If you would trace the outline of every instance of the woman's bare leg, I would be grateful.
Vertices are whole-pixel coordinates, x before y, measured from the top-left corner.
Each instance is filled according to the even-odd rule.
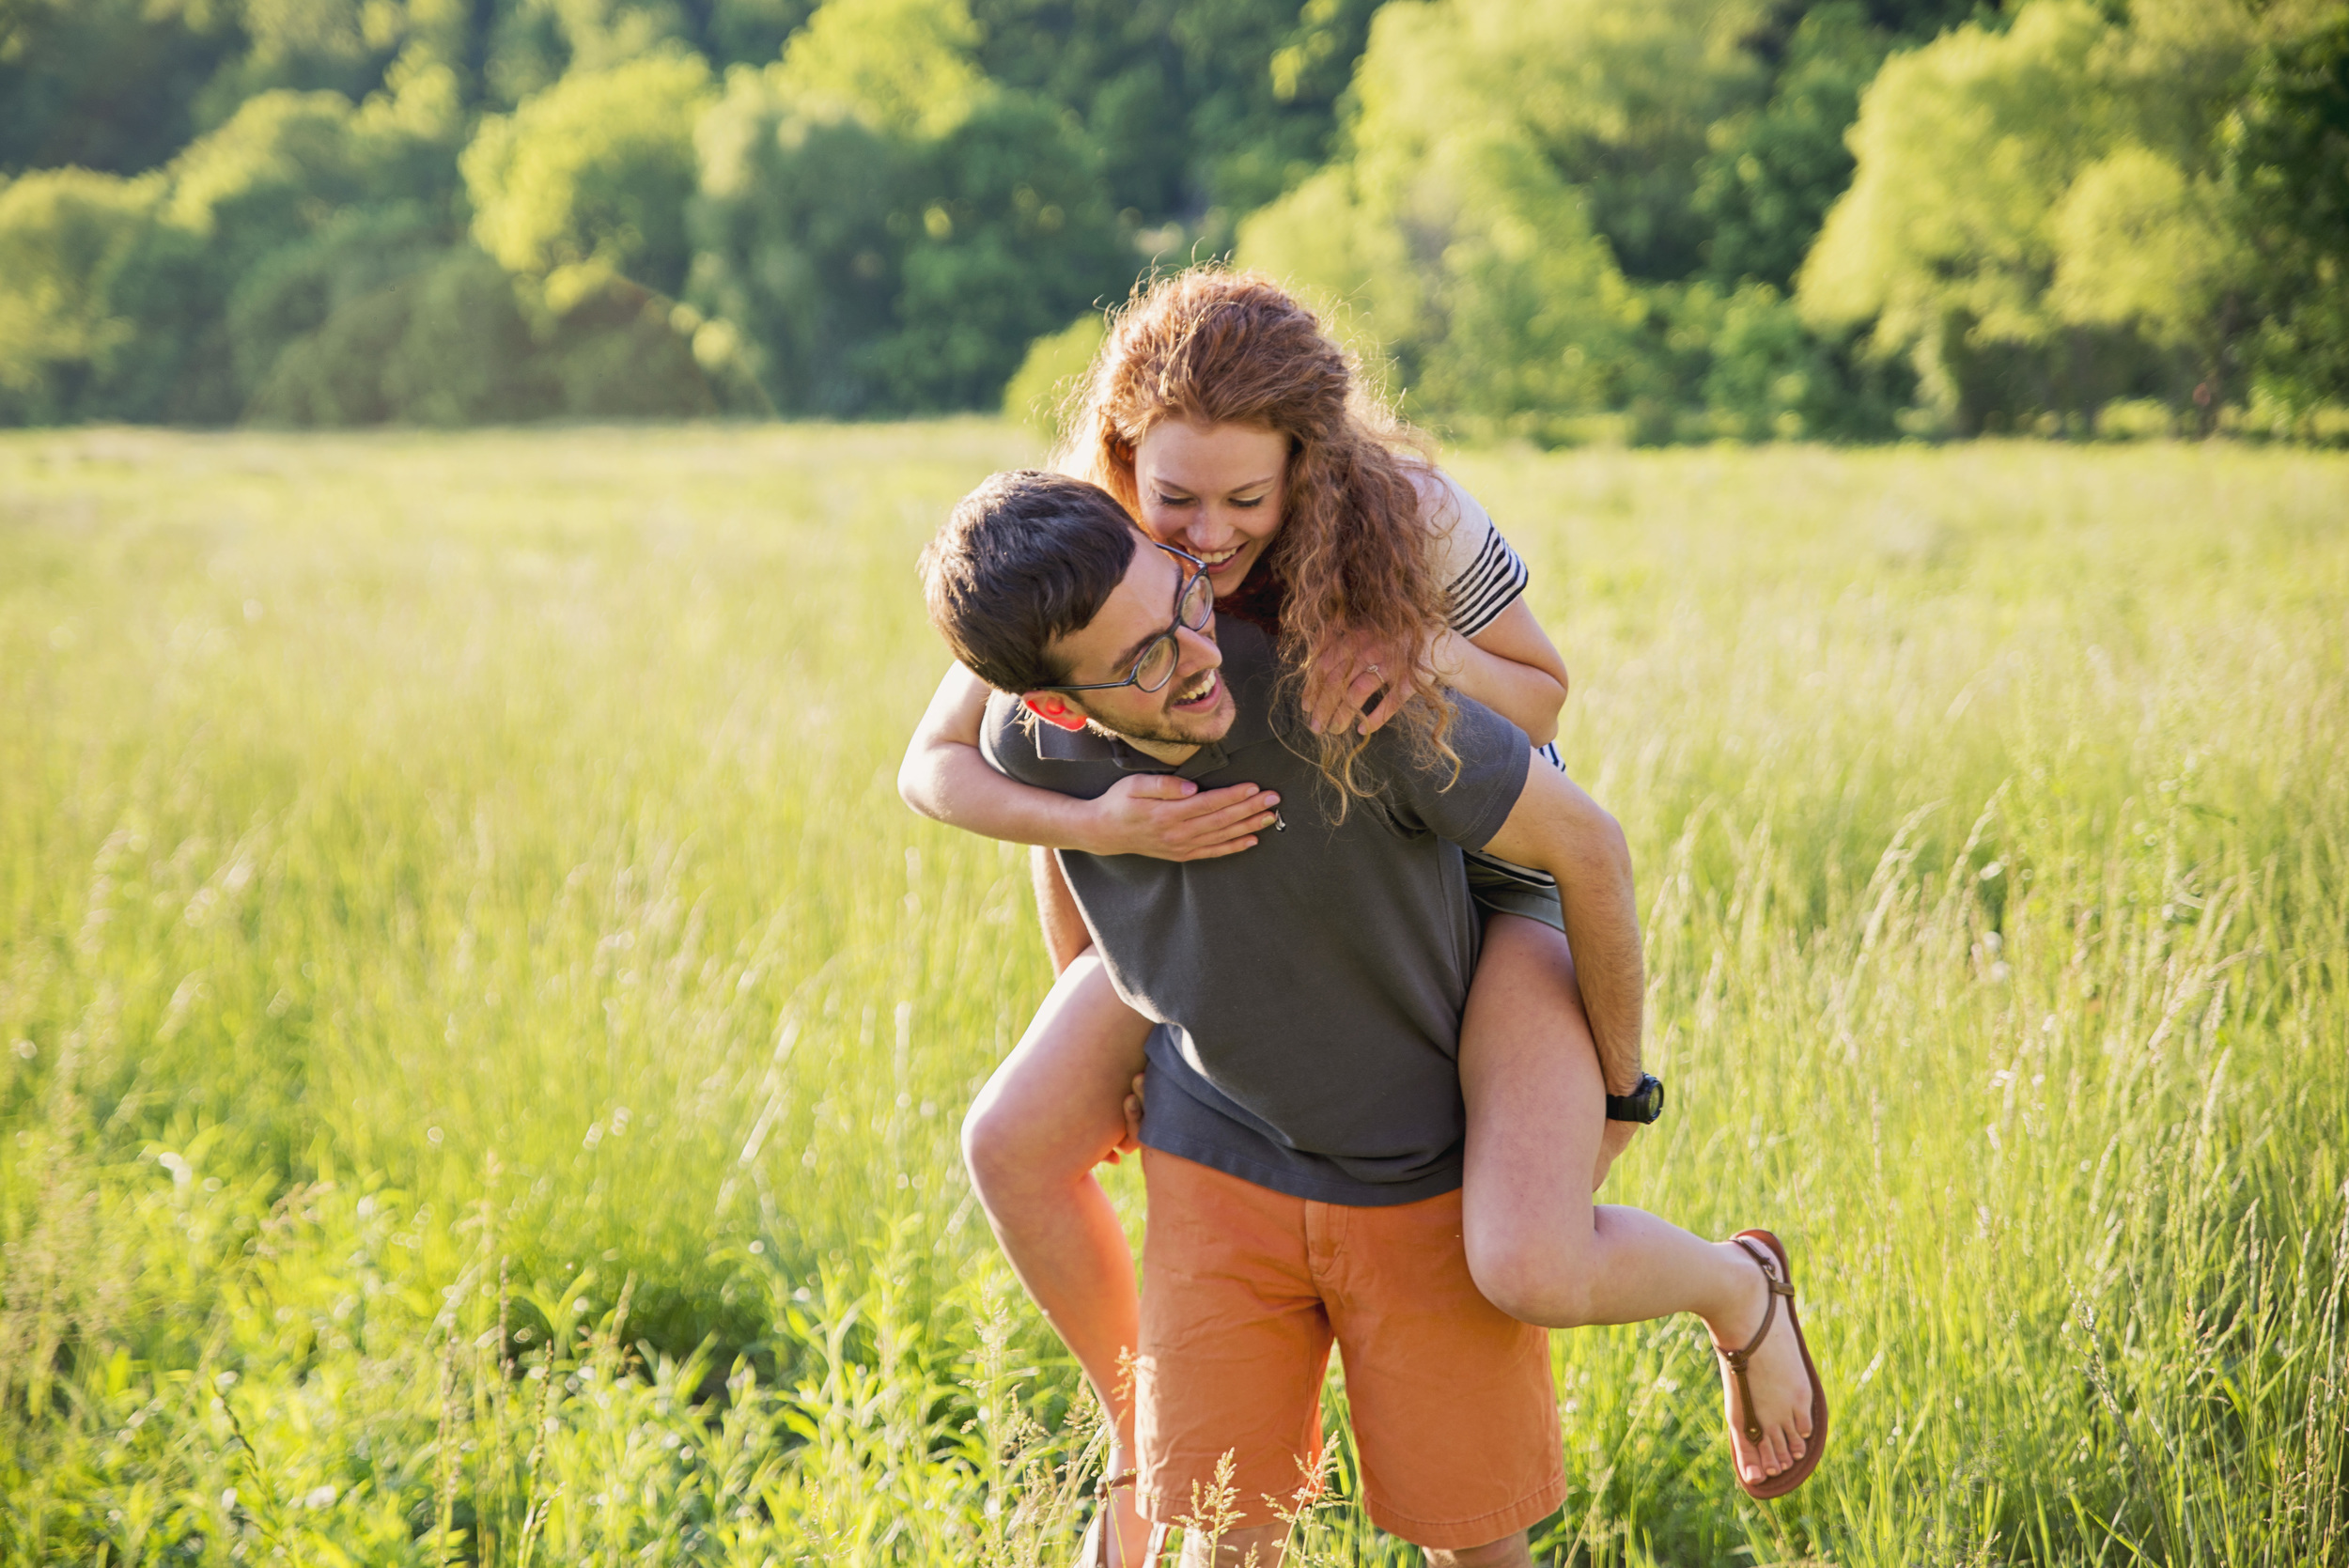
[[[1120,1363],[1133,1353],[1139,1327],[1133,1259],[1113,1207],[1092,1172],[1098,1163],[1113,1155],[1127,1132],[1124,1106],[1151,1025],[1119,1000],[1097,955],[1087,950],[1065,968],[1024,1034],[976,1097],[961,1129],[966,1163],[992,1229],[1023,1286],[1077,1359],[1115,1427],[1111,1474],[1131,1467],[1133,1428],[1130,1389],[1124,1385]],[[1147,1527],[1134,1508],[1129,1486],[1113,1494],[1122,1545],[1112,1563],[1139,1563],[1146,1547]]]
[[[1704,1320],[1717,1344],[1742,1348],[1760,1325],[1767,1304],[1766,1285],[1752,1259],[1734,1243],[1710,1243],[1637,1208],[1595,1203],[1594,1191],[1623,1135],[1607,1145],[1606,1090],[1563,935],[1529,918],[1492,916],[1463,1022],[1459,1061],[1467,1110],[1464,1237],[1470,1272],[1488,1300],[1519,1319],[1555,1328],[1641,1322],[1690,1311]],[[1794,1337],[1781,1324],[1764,1341],[1748,1373],[1765,1438],[1757,1448],[1731,1422],[1735,1463],[1751,1482],[1781,1473],[1802,1455],[1811,1422],[1811,1389]]]

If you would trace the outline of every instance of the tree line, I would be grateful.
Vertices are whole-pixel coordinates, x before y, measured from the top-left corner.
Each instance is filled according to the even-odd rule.
[[[0,422],[108,420],[340,425],[754,412],[852,418],[1040,402],[1097,339],[1099,312],[1150,268],[1230,254],[1317,295],[1417,417],[1467,435],[1646,441],[2148,427],[2310,430],[2349,386],[2349,7],[2337,0],[0,0]]]

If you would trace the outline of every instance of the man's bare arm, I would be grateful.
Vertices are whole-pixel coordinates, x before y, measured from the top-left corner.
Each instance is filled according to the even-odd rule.
[[[1644,977],[1630,853],[1620,827],[1610,815],[1560,770],[1529,754],[1528,777],[1515,809],[1485,849],[1491,854],[1549,873],[1557,879],[1585,1010],[1595,1036],[1609,1094],[1625,1094],[1635,1089],[1642,1071],[1641,1051]]]

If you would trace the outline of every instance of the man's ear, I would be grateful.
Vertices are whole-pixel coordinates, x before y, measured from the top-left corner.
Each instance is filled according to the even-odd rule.
[[[1070,732],[1081,731],[1086,727],[1086,716],[1071,705],[1060,693],[1032,692],[1023,695],[1020,700],[1026,710],[1045,722]]]

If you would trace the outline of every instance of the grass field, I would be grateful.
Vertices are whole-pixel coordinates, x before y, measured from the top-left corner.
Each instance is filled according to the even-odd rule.
[[[1027,1563],[1067,1560],[1095,1427],[1071,1372],[1003,1269],[953,1155],[958,1112],[1045,986],[1016,853],[911,818],[890,775],[943,656],[922,621],[910,561],[947,504],[985,472],[1036,457],[1016,429],[957,425],[313,438],[94,431],[0,436],[0,1546],[8,1562]],[[1980,445],[1941,449],[1461,455],[1455,465],[1534,565],[1533,600],[1577,676],[1563,739],[1571,768],[1623,819],[1640,864],[1656,1061],[1673,1110],[1618,1171],[1616,1194],[1711,1232],[1766,1222],[1791,1242],[1837,1412],[1832,1453],[1796,1499],[1764,1508],[1735,1493],[1703,1331],[1688,1323],[1553,1337],[1573,1497],[1536,1539],[1560,1562],[2343,1564],[2349,1539],[2349,458],[2283,450]],[[1338,1501],[1299,1524],[1312,1562],[1414,1561]]]

